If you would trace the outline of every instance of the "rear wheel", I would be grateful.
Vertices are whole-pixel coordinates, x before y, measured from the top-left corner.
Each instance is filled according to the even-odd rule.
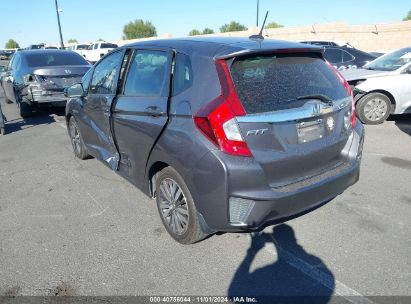
[[[182,177],[171,167],[167,167],[161,171],[156,181],[156,198],[158,210],[163,223],[168,233],[178,242],[182,244],[192,244],[204,239],[207,235],[201,227],[198,213],[191,194]]]
[[[32,110],[31,106],[27,103],[23,101],[21,101],[17,103],[19,108],[19,113],[22,118],[26,118],[32,116]]]
[[[73,149],[75,156],[83,160],[87,158],[89,156],[87,152],[84,144],[80,134],[78,126],[73,116],[71,116],[69,121],[68,130]]]
[[[358,118],[365,124],[375,125],[383,123],[387,119],[390,114],[391,110],[391,102],[389,98],[385,95],[381,93],[372,93],[365,96],[357,102],[356,110]]]

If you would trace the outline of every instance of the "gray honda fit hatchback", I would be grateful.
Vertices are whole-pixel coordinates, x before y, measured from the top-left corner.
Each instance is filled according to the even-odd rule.
[[[83,160],[92,155],[156,200],[159,213],[165,228],[176,241],[186,244],[194,243],[217,231],[246,231],[258,229],[268,224],[308,211],[334,198],[358,180],[364,135],[361,123],[356,121],[351,88],[340,74],[324,60],[321,49],[307,45],[282,41],[236,38],[193,38],[147,41],[128,45],[118,49],[105,56],[83,77],[82,82],[69,88],[65,93],[71,98],[66,107],[67,126],[75,155]]]

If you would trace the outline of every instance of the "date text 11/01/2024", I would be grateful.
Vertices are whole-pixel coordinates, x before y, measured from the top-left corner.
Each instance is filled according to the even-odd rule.
[[[253,297],[244,297],[240,296],[232,297],[228,297],[220,296],[222,297],[208,296],[194,296],[196,297],[184,296],[179,297],[177,296],[161,296],[157,297],[150,297],[149,300],[150,303],[208,303],[258,303],[257,299]]]

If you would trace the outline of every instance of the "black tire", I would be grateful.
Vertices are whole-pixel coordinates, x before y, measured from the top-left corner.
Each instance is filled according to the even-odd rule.
[[[156,181],[156,201],[160,217],[168,233],[178,242],[182,244],[192,244],[202,240],[208,235],[203,230],[200,223],[200,219],[193,199],[190,192],[183,179],[177,171],[171,167],[167,167],[160,172]],[[174,208],[164,208],[166,205],[170,207],[168,204],[167,198],[163,190],[171,181],[175,183],[181,191],[182,195],[180,195],[181,199],[175,202],[176,206],[181,200],[181,205],[178,207],[174,206]],[[172,217],[174,216],[177,222],[181,221],[179,226],[175,221],[173,226],[172,222]],[[183,217],[188,223],[184,226],[181,220]],[[178,234],[175,228],[178,226],[182,230]],[[174,194],[179,193],[179,190],[175,190]],[[173,189],[169,188],[171,194],[172,190]]]
[[[383,123],[389,116],[391,112],[391,101],[388,96],[381,93],[370,93],[361,98],[357,103],[356,108],[357,117],[361,120],[362,123],[371,125],[375,125]]]
[[[5,95],[5,91],[4,94],[5,102],[8,104],[12,104],[13,102],[7,98],[6,93]]]
[[[20,101],[19,103],[18,101],[19,113],[22,118],[27,118],[31,116],[32,116],[33,112],[32,111],[32,107],[27,103],[23,101]]]
[[[69,120],[68,127],[68,131],[70,139],[73,149],[73,151],[76,157],[83,160],[89,157],[89,155],[86,150],[84,143],[77,124],[73,116],[71,116]]]

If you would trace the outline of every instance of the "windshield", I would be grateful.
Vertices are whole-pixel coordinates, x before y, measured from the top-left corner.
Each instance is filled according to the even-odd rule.
[[[76,53],[72,52],[66,52],[60,51],[62,52],[51,52],[49,53],[45,52],[31,53],[26,55],[27,63],[29,67],[54,66],[69,65],[88,65],[87,61],[81,56]]]
[[[391,71],[397,70],[403,66],[411,61],[411,48],[404,48],[388,54],[382,56],[364,66],[364,68],[372,70]]]

